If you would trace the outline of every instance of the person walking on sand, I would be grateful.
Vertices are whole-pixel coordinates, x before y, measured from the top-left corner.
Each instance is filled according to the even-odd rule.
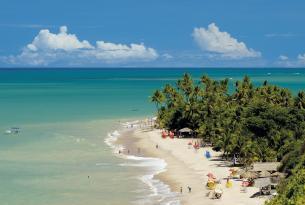
[[[189,192],[190,193],[191,193],[191,189],[193,189],[189,186],[187,187]]]
[[[156,149],[158,149],[158,144],[156,144]]]
[[[180,188],[180,192],[182,195],[183,191],[182,187],[180,187]]]

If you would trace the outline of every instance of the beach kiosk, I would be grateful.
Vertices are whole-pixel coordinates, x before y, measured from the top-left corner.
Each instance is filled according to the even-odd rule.
[[[252,171],[257,172],[259,177],[255,180],[255,186],[260,189],[260,194],[263,195],[270,195],[276,193],[276,187],[280,180],[280,178],[284,177],[284,174],[277,171],[277,169],[280,165],[280,163],[278,162],[264,162],[262,163],[255,163],[254,162]]]
[[[179,135],[180,139],[182,137],[193,137],[193,130],[189,128],[186,127],[179,130]]]

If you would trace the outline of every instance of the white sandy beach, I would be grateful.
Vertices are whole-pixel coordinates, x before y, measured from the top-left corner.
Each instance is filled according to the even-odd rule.
[[[252,195],[258,191],[258,188],[253,187],[247,188],[247,193],[241,193],[240,189],[241,185],[241,181],[237,180],[233,180],[233,188],[225,188],[225,179],[229,174],[228,162],[221,161],[219,157],[220,153],[215,152],[210,148],[201,148],[196,151],[193,148],[189,149],[187,144],[191,139],[169,139],[171,138],[162,139],[160,130],[146,131],[142,131],[139,129],[134,132],[133,137],[137,139],[135,146],[140,147],[148,157],[155,157],[164,159],[168,165],[165,172],[155,176],[171,186],[172,191],[176,192],[180,192],[180,187],[183,187],[183,192],[181,195],[181,203],[184,205],[195,205],[200,204],[211,205],[215,204],[230,205],[257,205],[264,204],[265,198],[251,198]],[[221,199],[210,199],[205,195],[210,191],[206,189],[207,175],[210,171],[219,179],[221,179],[224,194]],[[204,153],[207,149],[211,152],[212,158],[207,160],[204,156]],[[188,193],[187,187],[189,186],[192,188],[192,192]],[[155,147],[158,143],[158,149]]]

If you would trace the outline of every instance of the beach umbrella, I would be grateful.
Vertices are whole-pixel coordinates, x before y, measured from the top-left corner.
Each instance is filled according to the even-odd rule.
[[[174,132],[170,131],[169,134],[170,138],[172,138],[173,140],[174,136]]]
[[[166,138],[168,134],[167,133],[166,131],[162,131],[162,138]]]
[[[206,150],[205,155],[207,159],[211,158],[211,155],[209,151],[207,151]]]
[[[255,187],[260,188],[265,187],[271,184],[270,178],[258,178],[260,179],[256,179],[254,185]]]
[[[239,175],[243,178],[258,178],[258,174],[255,172],[249,171],[244,171],[246,172],[243,172]]]
[[[265,170],[264,170],[260,172],[259,175],[261,177],[270,177],[271,176],[270,172],[269,172]]]
[[[275,172],[270,175],[273,177],[279,177],[284,178],[285,176],[285,174],[280,172]]]
[[[214,178],[216,178],[213,173],[210,172],[206,175],[210,178],[216,179]]]
[[[231,171],[230,176],[236,176],[238,173],[238,169],[234,168],[230,168],[229,171],[230,173]]]

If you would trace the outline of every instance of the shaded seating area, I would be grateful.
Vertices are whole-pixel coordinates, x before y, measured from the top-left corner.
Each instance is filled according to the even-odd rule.
[[[179,138],[185,138],[194,137],[194,131],[191,129],[187,127],[186,127],[184,128],[183,128],[179,130],[178,129],[178,134]]]
[[[276,187],[280,181],[281,179],[285,177],[285,174],[283,173],[278,172],[277,170],[281,163],[277,162],[263,162],[261,163],[254,163],[251,171],[252,171],[258,174],[258,177],[255,179],[254,184],[255,187],[259,188],[260,192],[259,194],[262,195],[275,195],[276,193]]]
[[[280,180],[285,177],[285,174],[278,172],[277,170],[281,163],[277,162],[260,162],[256,163],[253,163],[250,169],[241,171],[240,176],[243,180],[242,190],[247,190],[243,187],[252,186],[258,187],[260,191],[256,194],[257,196],[268,195],[275,195],[276,193],[276,187]]]

